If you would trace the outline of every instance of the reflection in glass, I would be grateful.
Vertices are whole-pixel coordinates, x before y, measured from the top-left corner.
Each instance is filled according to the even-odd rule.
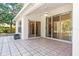
[[[47,17],[46,20],[46,35],[47,37],[51,37],[51,17]]]
[[[29,37],[35,37],[33,36],[37,37],[35,36],[40,36],[41,32],[41,25],[39,21],[29,21]]]
[[[62,35],[61,39],[66,40],[71,40],[71,31],[72,27],[71,22],[71,17],[70,12],[69,14],[65,14],[61,16],[61,31],[62,29],[61,35]]]
[[[46,36],[49,37],[55,38],[58,39],[66,40],[71,41],[71,33],[72,29],[72,25],[71,21],[72,23],[71,17],[71,13],[67,13],[65,14],[61,14],[50,17],[47,17],[46,20]]]

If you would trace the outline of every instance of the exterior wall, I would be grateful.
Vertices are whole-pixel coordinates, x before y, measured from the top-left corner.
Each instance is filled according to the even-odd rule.
[[[44,16],[40,17],[42,18],[41,21],[41,37],[46,37],[46,17]]]
[[[19,17],[23,19],[21,19],[22,25],[22,32],[21,30],[22,34],[21,32],[22,37],[20,38],[24,39],[26,38],[27,40],[28,38],[28,20],[35,21],[40,21],[41,23],[41,37],[46,37],[46,16],[42,15],[31,15],[33,14],[26,16],[21,15],[23,16]],[[72,11],[72,5],[67,5],[60,7],[49,12],[48,11],[48,16],[52,16],[58,14],[70,11]],[[38,12],[38,14],[39,14],[39,13]],[[17,22],[18,22],[18,21],[17,20]],[[17,26],[18,26],[18,25],[17,24]],[[16,31],[17,33],[17,30]]]
[[[75,56],[79,56],[79,4],[75,3],[74,2],[73,9],[73,33],[72,37],[73,41],[73,50],[72,48],[73,52],[74,57]]]
[[[23,21],[21,21],[22,23],[21,27],[22,27],[21,35],[21,39],[28,39],[28,20],[24,15],[21,20]]]
[[[25,16],[29,19],[27,20],[36,21],[40,21],[41,23],[41,16],[34,14],[36,15],[30,14],[32,15]]]
[[[28,14],[28,19],[32,21],[41,21],[41,37],[46,37],[46,16],[42,15],[41,16],[38,12],[39,15],[35,15],[37,14],[33,15],[34,14],[29,15]],[[52,16],[58,14],[70,11],[72,11],[72,5],[67,5],[60,7],[49,12],[48,11],[48,16]]]
[[[20,24],[19,24],[21,20],[17,20],[16,23],[16,34],[19,34],[18,27],[19,29]]]
[[[49,12],[48,11],[48,16],[52,16],[58,14],[70,11],[72,11],[73,7],[72,9],[72,5],[67,5],[60,7]],[[45,16],[42,16],[41,19],[41,37],[46,37],[46,35],[44,34],[46,34],[45,30],[46,32],[46,20]]]
[[[18,32],[18,28],[19,24],[17,20],[16,22],[16,35]]]

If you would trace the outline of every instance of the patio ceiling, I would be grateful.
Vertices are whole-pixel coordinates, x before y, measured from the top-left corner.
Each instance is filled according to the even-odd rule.
[[[49,12],[51,10],[53,10],[60,7],[64,5],[67,5],[69,3],[46,3],[39,8],[35,10],[34,11],[34,12],[28,14],[36,14],[40,13]]]
[[[13,20],[14,21],[19,20],[17,19],[23,18],[21,17],[28,14],[37,8],[39,8],[39,6],[43,5],[40,3],[26,3],[28,4],[24,4],[24,6],[21,10],[16,16]]]
[[[64,5],[70,5],[72,3],[28,3],[30,4],[25,4],[23,8],[22,9],[13,20],[17,20],[18,19],[24,15],[29,17],[31,19],[36,19],[43,15],[44,15],[45,12],[49,12],[55,9],[63,6]]]
[[[48,13],[55,9],[56,9],[65,5],[70,5],[72,3],[46,3],[44,4],[35,10],[28,14],[29,18],[32,19],[40,19],[41,16],[44,16],[45,13]]]

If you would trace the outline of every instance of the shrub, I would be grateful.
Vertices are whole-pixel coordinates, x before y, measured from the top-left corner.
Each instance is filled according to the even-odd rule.
[[[0,33],[10,33],[11,29],[10,27],[8,27],[0,26]],[[12,28],[12,32],[13,34],[15,32],[15,28]]]

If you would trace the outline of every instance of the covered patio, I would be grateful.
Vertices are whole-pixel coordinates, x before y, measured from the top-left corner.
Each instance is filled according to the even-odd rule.
[[[13,20],[14,21],[16,22],[16,34],[20,34],[21,36],[20,40],[14,40],[13,37],[4,37],[4,40],[2,41],[1,50],[1,55],[10,55],[14,56],[12,55],[19,56],[17,55],[24,56],[51,56],[71,56],[72,54],[72,12],[73,8],[71,7],[74,6],[70,3],[42,3],[44,4],[40,3],[28,3],[30,4],[25,4],[23,8],[21,10]],[[7,50],[4,49],[7,48]]]
[[[20,40],[22,39],[15,40],[14,41],[13,36],[6,36],[4,37],[0,37],[0,56],[71,56],[72,54],[72,44],[58,41],[54,40],[52,40],[44,38],[39,37],[35,38],[30,38],[27,40]]]
[[[16,22],[16,34],[20,34],[21,35],[21,39],[22,39],[24,40],[29,38],[30,37],[42,37],[47,38],[45,37],[54,38],[60,40],[72,42],[72,12],[73,8],[71,7],[74,6],[70,3],[28,3],[30,4],[25,4],[23,8],[21,10],[13,20],[14,21]]]

